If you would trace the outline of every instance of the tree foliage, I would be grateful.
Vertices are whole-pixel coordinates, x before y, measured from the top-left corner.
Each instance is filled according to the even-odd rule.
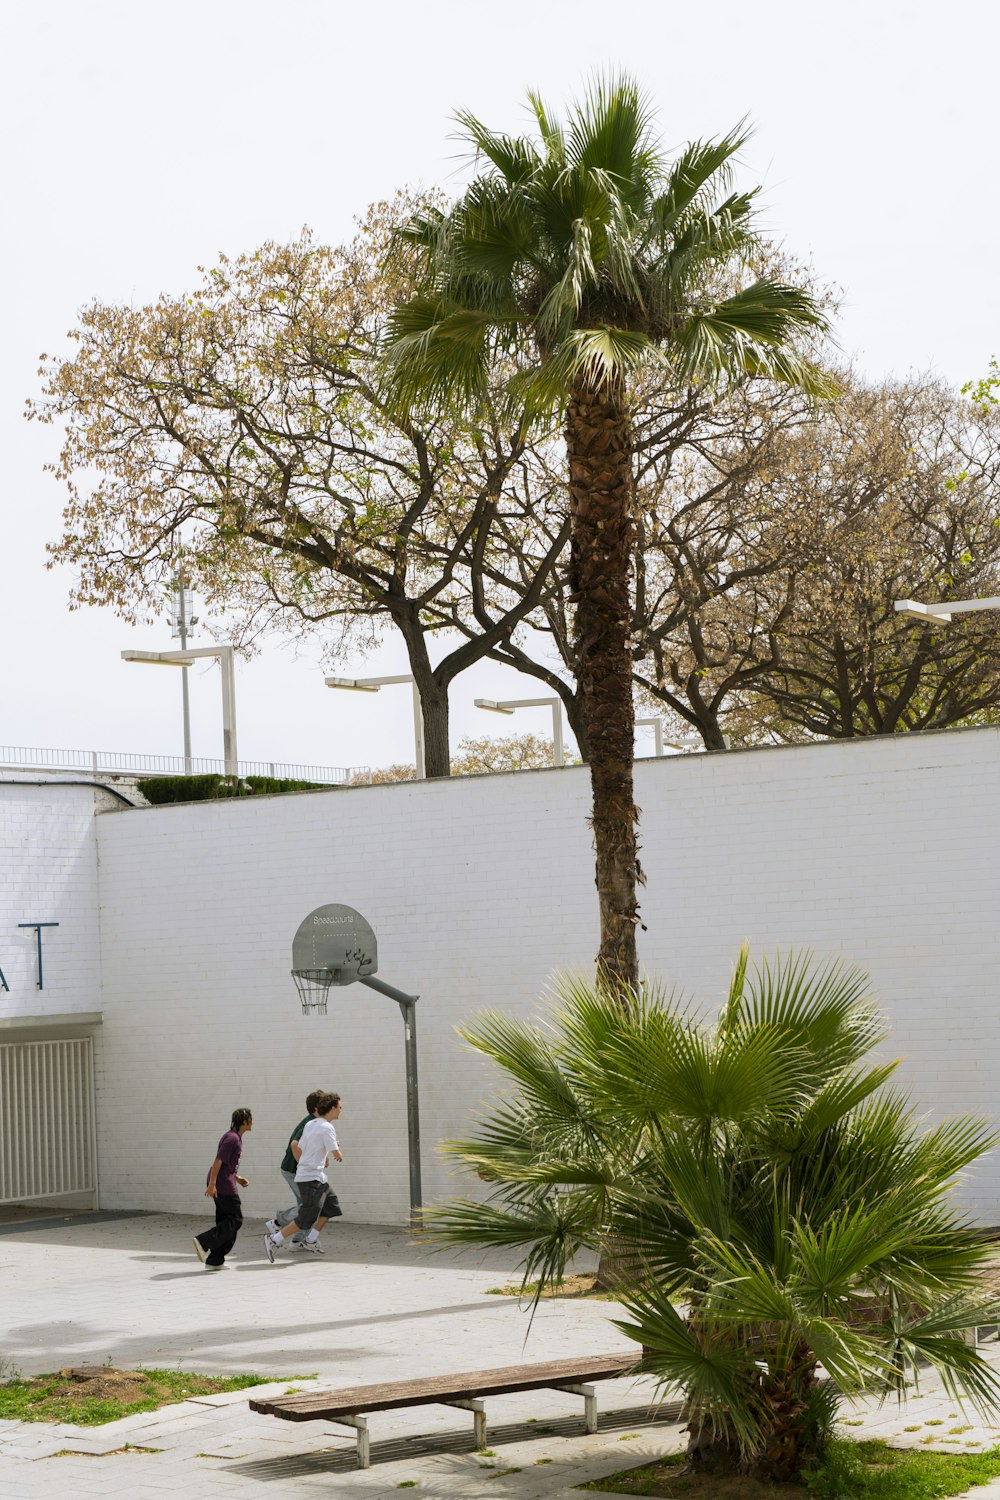
[[[531,733],[492,737],[467,737],[460,742],[457,756],[453,759],[452,772],[456,775],[473,775],[546,768],[553,765],[552,741]]]
[[[451,774],[455,776],[488,774],[551,767],[553,763],[552,742],[533,734],[527,733],[498,737],[467,737],[460,741],[456,753],[451,759]],[[396,763],[356,775],[352,780],[353,785],[394,783],[415,780],[414,764]]]
[[[907,597],[928,601],[996,596],[1000,590],[1000,421],[993,411],[977,411],[932,380],[869,386],[854,382],[810,424],[789,436],[770,484],[773,513],[782,522],[761,545],[773,555],[785,552],[784,564],[751,591],[752,610],[766,625],[766,648],[741,700],[751,726],[757,713],[770,734],[783,738],[846,737],[946,727],[1000,709],[1000,623],[993,612],[972,613],[938,630],[899,617],[894,602]],[[803,523],[801,496],[808,496],[810,512]]]
[[[536,606],[569,528],[554,520],[534,578],[521,578],[517,595],[492,587],[501,530],[545,521],[558,501],[542,473],[527,480],[525,434],[484,407],[474,423],[451,411],[419,420],[398,410],[379,388],[379,343],[388,309],[413,286],[403,262],[388,271],[384,256],[394,228],[421,200],[403,197],[373,207],[352,244],[335,250],[315,244],[307,232],[289,246],[270,245],[209,268],[196,292],[137,309],[94,303],[82,315],[75,358],[44,362],[44,396],[29,407],[36,419],[62,422],[66,434],[55,471],[69,491],[62,536],[49,551],[78,572],[73,602],[110,605],[131,620],[153,612],[182,561],[189,584],[226,613],[235,639],[251,642],[260,630],[292,617],[302,630],[320,629],[329,656],[370,648],[387,625],[401,632],[423,704],[428,773],[447,774],[447,688],[454,677],[505,639]],[[473,602],[476,627],[432,658],[427,636],[452,624],[459,593]]]

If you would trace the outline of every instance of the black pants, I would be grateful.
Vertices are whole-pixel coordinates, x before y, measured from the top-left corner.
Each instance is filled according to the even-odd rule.
[[[241,1201],[239,1196],[217,1194],[215,1198],[216,1221],[214,1227],[197,1236],[199,1242],[207,1253],[207,1265],[219,1265],[223,1263],[227,1254],[233,1249],[242,1223]]]

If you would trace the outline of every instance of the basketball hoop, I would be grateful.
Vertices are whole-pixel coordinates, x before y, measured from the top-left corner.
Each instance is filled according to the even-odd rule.
[[[352,907],[339,903],[328,903],[309,913],[298,926],[293,939],[290,971],[301,1001],[303,1013],[326,1014],[330,990],[358,983],[397,1002],[404,1024],[411,1225],[417,1227],[422,1212],[416,1034],[416,1003],[419,997],[408,994],[375,977],[378,967],[376,934],[370,923]]]
[[[334,972],[330,967],[305,970],[292,970],[292,976],[299,994],[303,1013],[307,1014],[314,1010],[317,1014],[326,1014],[329,992],[334,982]]]

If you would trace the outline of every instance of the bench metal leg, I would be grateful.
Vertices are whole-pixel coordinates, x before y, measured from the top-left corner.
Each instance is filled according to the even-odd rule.
[[[487,1445],[487,1433],[486,1420],[483,1402],[479,1399],[472,1398],[450,1401],[442,1404],[461,1409],[472,1411],[474,1415],[474,1437],[476,1450],[486,1449]]]
[[[572,1383],[557,1385],[553,1388],[583,1396],[585,1409],[585,1429],[588,1434],[595,1434],[597,1430],[597,1405],[595,1391],[593,1385]]]
[[[350,1427],[356,1430],[358,1467],[362,1469],[370,1468],[370,1442],[367,1417],[361,1416],[342,1415],[332,1420],[333,1425],[341,1425]]]

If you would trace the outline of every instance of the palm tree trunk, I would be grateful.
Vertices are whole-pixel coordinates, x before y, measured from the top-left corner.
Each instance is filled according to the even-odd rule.
[[[633,484],[630,423],[622,388],[581,380],[571,391],[566,418],[571,525],[570,596],[575,604],[575,642],[578,664],[578,687],[592,783],[596,876],[600,913],[599,973],[614,986],[634,991],[639,983],[635,928],[639,922],[636,889],[641,877],[636,832],[638,816],[633,790],[634,720],[631,671],[631,566],[634,537]]]

